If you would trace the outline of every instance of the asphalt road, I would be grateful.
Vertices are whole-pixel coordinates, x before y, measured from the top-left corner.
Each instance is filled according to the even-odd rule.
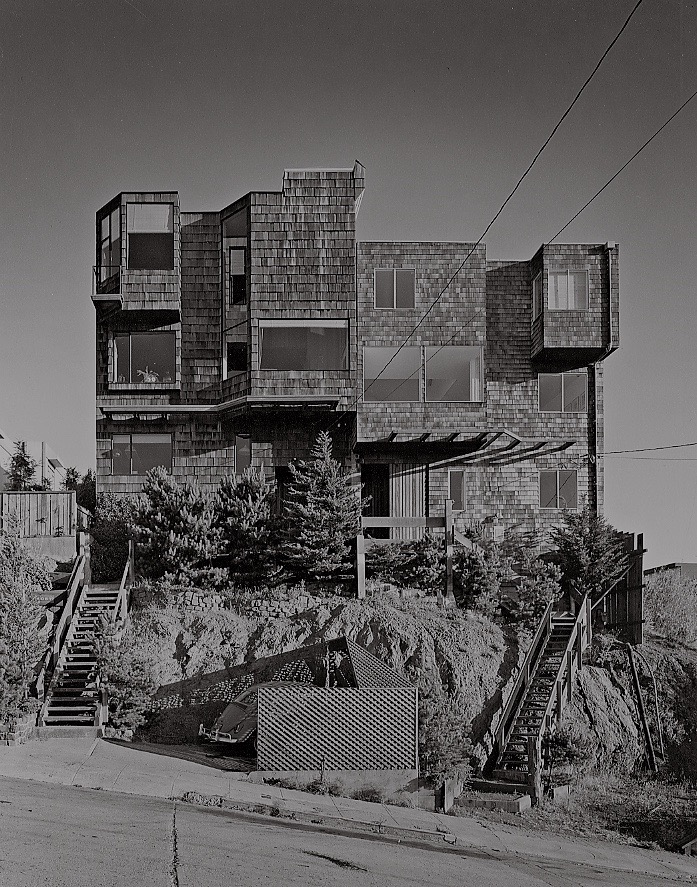
[[[677,882],[563,862],[534,860],[437,845],[429,847],[317,830],[301,824],[193,807],[177,802],[5,778],[0,778],[0,887],[239,887],[271,885],[317,887],[384,887],[431,884],[446,887],[585,887],[599,885],[646,887]]]

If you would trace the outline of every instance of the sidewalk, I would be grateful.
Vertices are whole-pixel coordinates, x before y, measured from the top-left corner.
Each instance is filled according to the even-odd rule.
[[[603,868],[697,883],[697,858],[610,844],[541,836],[511,827],[482,822],[470,817],[457,817],[351,799],[312,794],[249,782],[245,773],[216,771],[205,765],[87,737],[36,740],[17,747],[0,749],[0,800],[2,796],[2,776],[160,798],[180,798],[190,792],[195,802],[206,803],[208,799],[225,799],[212,805],[311,822],[319,826],[382,834],[405,840],[445,843],[458,848],[472,848],[489,854],[555,859]]]

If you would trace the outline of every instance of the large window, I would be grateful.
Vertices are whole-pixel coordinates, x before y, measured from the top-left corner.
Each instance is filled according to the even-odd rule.
[[[545,509],[556,508],[576,509],[578,504],[577,483],[577,470],[540,470],[539,477],[540,507]]]
[[[162,203],[128,203],[127,209],[128,261],[127,268],[133,270],[172,270],[174,266],[174,208],[172,204]]]
[[[114,434],[112,440],[112,475],[145,475],[150,469],[160,466],[171,471],[172,463],[172,439],[170,434]]]
[[[554,271],[550,270],[548,278],[548,308],[554,310],[584,310],[589,308],[588,271],[581,271],[559,270]]]
[[[349,369],[348,348],[348,320],[326,320],[322,321],[300,320],[267,320],[260,322],[259,333],[260,369],[265,370],[294,371],[330,371],[345,370]]]
[[[119,273],[121,260],[120,208],[117,207],[102,217],[99,223],[98,275],[97,279],[99,283],[103,283],[115,275]]]
[[[375,269],[374,276],[375,307],[385,309],[413,309],[415,305],[415,269]]]
[[[366,347],[363,352],[364,374],[364,401],[370,402],[381,401],[403,401],[416,402],[420,400],[421,348],[417,346],[406,346],[400,350],[393,347]]]
[[[175,349],[176,336],[174,332],[135,332],[114,335],[115,364],[114,381],[124,383],[170,383],[174,381],[176,372]]]
[[[538,374],[538,406],[540,411],[560,412],[571,413],[584,412],[587,407],[587,375],[583,373],[561,373],[557,374]]]
[[[433,402],[475,402],[481,400],[481,349],[476,346],[430,346],[425,348],[426,400]]]

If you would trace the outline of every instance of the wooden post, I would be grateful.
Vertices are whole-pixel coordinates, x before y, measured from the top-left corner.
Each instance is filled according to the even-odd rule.
[[[528,783],[530,787],[533,805],[539,805],[542,801],[541,758],[540,738],[535,736],[528,736]]]
[[[556,686],[556,699],[557,715],[557,719],[560,720],[563,712],[563,686],[562,681],[557,681]],[[568,675],[569,681],[571,676]]]
[[[446,498],[444,506],[445,538],[446,551],[445,578],[445,597],[447,601],[451,601],[453,594],[453,574],[452,570],[453,550],[453,500]]]
[[[585,601],[586,613],[585,617],[587,634],[587,646],[590,646],[592,639],[592,607],[590,595],[588,595]]]
[[[574,659],[572,650],[567,650],[567,673],[568,677],[567,690],[567,698],[568,702],[571,702],[573,693],[573,685],[574,671],[573,667]]]
[[[365,598],[365,539],[362,533],[359,533],[356,538],[356,572],[357,594],[357,598],[361,599]]]
[[[639,678],[633,653],[633,649],[631,645],[627,643],[627,650],[637,702],[637,706],[643,730],[649,764],[652,772],[656,773],[658,769],[654,748],[646,715],[641,687],[639,682]]]

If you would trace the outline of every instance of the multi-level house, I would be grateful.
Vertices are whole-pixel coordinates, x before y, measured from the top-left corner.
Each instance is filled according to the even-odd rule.
[[[162,464],[178,478],[209,486],[251,464],[275,476],[282,499],[290,459],[307,457],[320,429],[330,430],[336,454],[362,484],[373,516],[442,515],[444,501],[450,498],[459,524],[483,521],[500,527],[543,530],[559,521],[563,508],[577,509],[586,500],[602,511],[603,361],[619,344],[618,248],[615,244],[545,245],[528,261],[487,261],[485,246],[464,242],[363,242],[356,240],[356,218],[364,188],[364,170],[358,162],[353,169],[285,171],[280,192],[250,192],[220,211],[181,212],[177,192],[121,192],[97,213],[95,285],[92,298],[97,312],[97,490],[136,493],[148,468]]]

